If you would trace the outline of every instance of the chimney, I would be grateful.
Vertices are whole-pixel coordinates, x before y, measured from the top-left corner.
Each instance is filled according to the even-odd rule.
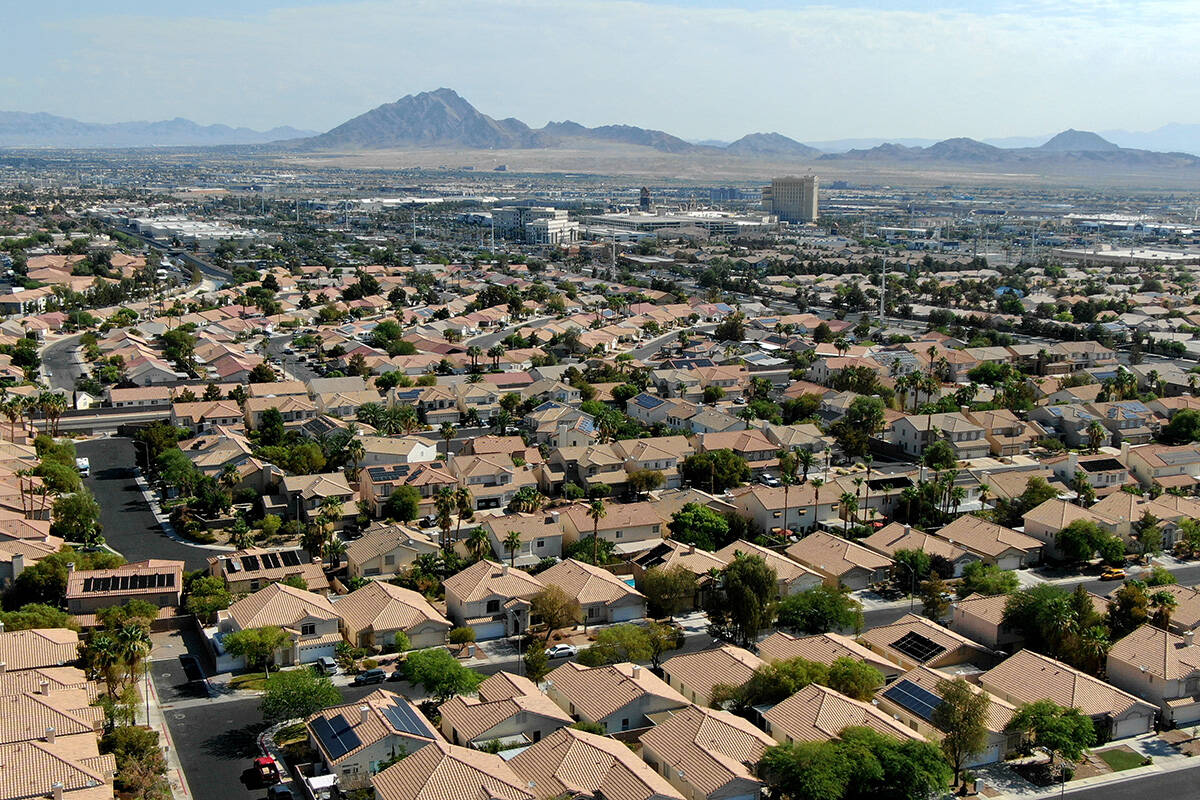
[[[904,532],[905,536],[911,535],[912,531],[912,526],[909,524],[905,524],[904,528]]]
[[[69,574],[74,573],[75,569],[75,562],[67,562],[67,570]]]
[[[63,782],[55,782],[52,786],[52,796],[53,800],[62,800],[63,796]]]
[[[50,691],[50,686],[49,682],[43,679],[39,684],[39,694],[44,695],[49,695]]]
[[[368,705],[364,704],[359,707],[360,715],[360,723],[365,725],[369,722],[370,716],[370,709]]]
[[[510,569],[508,564],[501,564],[502,571],[502,575],[508,576]]]
[[[12,579],[15,580],[23,571],[25,567],[23,554],[16,553],[12,555],[11,563]]]
[[[1069,476],[1073,476],[1078,467],[1078,454],[1072,451],[1067,456],[1067,473]]]
[[[693,544],[689,544],[688,547],[688,554],[694,554],[695,552],[695,545]]]
[[[1191,646],[1194,644],[1195,632],[1194,630],[1190,630],[1184,633],[1183,638],[1185,646]]]
[[[962,415],[965,416],[969,413],[970,407],[966,405],[962,405],[964,406],[960,406],[959,410]]]
[[[632,668],[632,679],[636,680],[640,679],[640,675],[641,669],[640,665],[635,664]]]
[[[56,731],[53,726],[48,726],[45,730],[45,740],[47,744],[54,744]]]
[[[0,619],[0,633],[6,632],[5,631],[5,626],[4,622]]]
[[[0,662],[0,674],[4,674],[6,671],[6,662]]]
[[[1121,444],[1120,453],[1122,463],[1126,464],[1128,467],[1129,446],[1129,442],[1124,440]]]

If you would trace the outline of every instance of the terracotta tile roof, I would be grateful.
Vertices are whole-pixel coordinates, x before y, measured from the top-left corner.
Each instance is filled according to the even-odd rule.
[[[682,773],[684,781],[705,796],[735,793],[723,790],[734,782],[758,783],[753,770],[766,748],[775,745],[774,740],[745,719],[723,711],[690,706],[675,713],[642,735],[641,742],[663,760],[665,765]]]
[[[116,771],[115,758],[112,754],[101,756],[93,749],[94,754],[75,759],[58,752],[56,746],[36,741],[27,741],[15,744],[0,745],[0,795],[11,800],[51,797],[53,785],[60,782],[63,786],[64,797],[73,800],[109,800],[113,797],[112,776]]]
[[[444,587],[447,593],[453,595],[463,602],[472,602],[496,595],[507,598],[520,597],[528,599],[544,589],[545,585],[542,581],[526,572],[485,560],[481,560],[445,580]]]
[[[66,591],[67,599],[100,596],[181,593],[184,567],[184,561],[150,559],[143,561],[130,563],[111,569],[89,570],[77,570],[69,574]],[[96,588],[100,581],[112,586],[103,590]]]
[[[41,667],[60,666],[73,662],[78,658],[79,635],[73,630],[58,628],[51,629],[33,629],[0,633],[0,663],[4,663],[6,671],[14,671]]]
[[[498,756],[469,748],[457,746],[435,741],[374,776],[372,780],[378,800],[536,800],[527,787],[527,780],[517,775],[508,764]]]
[[[871,705],[845,696],[831,689],[815,684],[811,684],[765,712],[763,716],[770,724],[773,734],[778,741],[823,741],[837,738],[846,727],[863,726],[900,739],[925,740],[922,736]]]
[[[877,652],[882,653],[898,663],[917,660],[914,656],[896,649],[894,645],[906,636],[917,634],[943,649],[923,661],[925,663],[939,661],[944,654],[951,654],[964,649],[977,651],[979,656],[990,656],[990,651],[982,645],[945,627],[918,615],[909,612],[894,623],[869,629],[859,636],[860,640]]]
[[[804,637],[798,637],[779,631],[764,639],[759,645],[758,652],[762,659],[771,663],[799,657],[831,666],[837,658],[849,658],[871,665],[885,674],[895,673],[898,669],[896,665],[850,638],[838,633],[827,633]]]
[[[397,751],[401,745],[411,753],[431,742],[443,740],[436,729],[405,697],[387,690],[379,689],[357,701],[327,708],[309,716],[305,721],[311,733],[313,721],[319,719],[330,721],[340,715],[358,738],[360,745],[334,758],[326,751],[324,742],[320,736],[311,735],[328,764],[336,764],[385,739],[396,739]],[[416,719],[416,726],[401,728],[396,726],[386,712],[397,706],[405,707],[404,719]]]
[[[483,736],[506,721],[525,713],[557,721],[562,726],[569,726],[575,721],[527,679],[507,673],[498,673],[483,683],[492,682],[487,686],[479,685],[479,699],[460,696],[454,697],[438,708],[443,720],[449,722],[462,741],[471,742]]]
[[[1041,548],[1044,544],[1037,539],[974,516],[967,513],[937,531],[936,535],[986,557],[998,557],[1011,550],[1030,552]]]
[[[606,800],[649,800],[653,798],[669,798],[683,800],[682,795],[623,743],[611,738],[568,728],[562,728],[516,755],[509,763],[515,772],[533,784],[532,790],[540,800],[565,796],[570,797],[581,796],[602,797]]]
[[[891,559],[865,547],[837,536],[821,531],[815,531],[787,548],[786,552],[788,556],[825,574],[836,576],[844,575],[857,568],[861,568],[873,571],[890,568],[893,563]]]
[[[422,624],[431,623],[450,629],[451,625],[420,593],[384,582],[372,581],[348,595],[337,599],[333,606],[336,612],[341,616],[352,639],[356,640],[360,632],[368,629],[376,631],[410,630]]]
[[[547,586],[553,585],[561,587],[570,597],[576,597],[582,606],[597,603],[610,605],[634,598],[645,598],[642,594],[609,571],[574,559],[567,559],[539,574],[540,580]]]
[[[1187,643],[1184,636],[1169,632],[1150,625],[1144,625],[1112,645],[1108,654],[1109,661],[1123,662],[1165,680],[1176,680],[1189,677],[1200,669],[1200,645]]]
[[[81,668],[69,667],[47,667],[0,673],[0,697],[40,691],[42,682],[46,682],[48,691],[53,692],[70,689],[84,689],[92,699],[98,696],[99,686],[93,681],[89,681]]]
[[[986,724],[989,731],[997,733],[1006,731],[1016,709],[1014,705],[988,693],[988,716]],[[918,667],[901,675],[897,680],[907,680],[941,698],[937,688],[941,680],[954,680],[951,676],[927,667]],[[970,683],[971,690],[977,693],[985,691]],[[878,690],[877,695],[882,695],[889,687],[884,687]]]
[[[818,576],[815,571],[781,554],[762,546],[743,540],[738,540],[717,551],[714,555],[727,565],[732,561],[738,552],[748,555],[757,555],[762,557],[767,565],[775,569],[777,577],[781,582],[788,583],[806,576]]]
[[[1143,706],[1149,713],[1154,714],[1153,706],[1098,679],[1050,658],[1026,649],[1020,651],[980,676],[981,685],[993,693],[999,694],[1015,704],[1049,699],[1063,707],[1077,707],[1087,716],[1110,715],[1121,715],[1135,706]]]
[[[661,667],[665,675],[699,694],[710,697],[713,685],[722,684],[741,686],[750,680],[756,670],[767,662],[745,649],[728,644],[717,648],[674,656],[662,663]]]
[[[210,574],[223,578],[228,582],[240,582],[257,579],[264,583],[283,580],[294,575],[302,577],[309,590],[320,592],[328,590],[329,582],[320,563],[313,563],[305,551],[299,548],[249,548],[229,553],[223,553],[208,559]],[[295,553],[298,564],[288,566],[280,555],[286,552]]]
[[[56,735],[64,737],[83,734],[94,735],[99,731],[104,719],[104,712],[100,707],[89,705],[90,699],[85,689],[70,689],[45,695],[34,693],[15,694],[0,698],[0,745],[45,738],[47,728],[54,728]]]
[[[628,662],[591,668],[585,667],[574,662],[569,662],[552,671],[547,677],[554,687],[569,699],[583,715],[592,720],[601,720],[646,695],[653,695],[681,706],[688,705],[688,700],[647,669],[636,666]]]
[[[280,583],[274,583],[232,604],[227,612],[242,630],[271,625],[289,627],[309,616],[321,619],[335,619],[340,616],[327,597]]]

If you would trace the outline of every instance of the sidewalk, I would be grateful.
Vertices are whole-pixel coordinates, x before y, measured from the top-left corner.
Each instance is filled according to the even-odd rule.
[[[176,754],[176,749],[162,711],[158,694],[153,681],[149,679],[149,671],[141,689],[147,695],[139,705],[137,716],[149,728],[159,733],[159,743],[163,750],[167,766],[167,775],[173,796],[176,800],[193,798],[185,774]],[[153,667],[154,661],[147,661],[147,671]]]
[[[226,545],[203,544],[189,540],[176,532],[168,516],[163,513],[156,495],[150,487],[144,476],[139,472],[136,477],[136,483],[141,491],[149,506],[153,515],[167,537],[178,543],[201,549],[228,552],[233,552],[236,548]]]

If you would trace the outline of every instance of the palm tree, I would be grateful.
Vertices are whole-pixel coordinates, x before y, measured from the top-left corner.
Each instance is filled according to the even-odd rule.
[[[515,566],[515,554],[520,548],[522,544],[522,538],[518,531],[514,530],[509,532],[504,541],[505,548],[509,552],[510,560],[510,566]]]
[[[440,432],[441,437],[445,443],[445,456],[448,460],[449,450],[449,443],[454,438],[457,433],[457,427],[453,424],[449,422],[445,422],[441,425]]]
[[[499,370],[499,359],[505,354],[506,350],[504,346],[500,344],[496,344],[488,349],[487,354],[492,360],[494,370]]]
[[[841,494],[839,499],[843,513],[844,529],[844,537],[848,539],[848,531],[850,519],[856,512],[858,507],[857,498],[853,492],[846,491]]]
[[[593,522],[593,564],[598,566],[598,524],[600,520],[606,516],[607,512],[603,499],[597,497],[589,506],[587,512],[587,516],[591,518]]]
[[[421,423],[416,409],[412,406],[400,406],[398,410],[398,419],[400,426],[400,430],[408,436],[421,428]]]
[[[1178,604],[1177,598],[1170,591],[1160,590],[1150,596],[1150,606],[1153,611],[1152,624],[1164,630],[1169,630],[1169,624],[1173,613]]]
[[[469,518],[473,515],[474,507],[474,503],[472,494],[466,486],[460,484],[454,488],[454,494],[457,518],[457,525],[455,535],[456,541],[461,539],[461,527],[464,520]]]
[[[86,653],[86,660],[88,669],[92,676],[98,676],[105,684],[105,693],[111,698],[116,699],[119,680],[117,668],[122,662],[122,647],[111,633],[101,630],[90,637],[87,644]]]
[[[865,490],[864,507],[870,509],[870,482],[873,463],[873,456],[869,453],[864,456],[863,461],[866,467],[865,482]]]
[[[471,372],[478,372],[479,359],[482,357],[483,353],[482,349],[476,345],[470,345],[466,351],[467,356],[471,359]]]
[[[979,495],[981,507],[986,507],[986,503],[990,496],[990,485],[986,483],[979,483]]]
[[[967,492],[965,488],[961,486],[953,486],[950,490],[949,496],[951,505],[953,509],[953,513],[957,515],[959,507],[966,498]]]
[[[920,497],[920,492],[918,488],[913,486],[909,486],[902,490],[899,497],[904,501],[906,510],[905,515],[906,522],[912,523],[912,505],[914,501],[919,501]]]
[[[445,548],[449,543],[449,532],[456,505],[455,490],[447,486],[442,486],[435,495],[435,503],[436,521],[442,533],[441,544]]]
[[[540,493],[535,486],[524,486],[514,494],[510,506],[514,512],[523,513],[535,513],[543,507],[547,498]]]
[[[148,629],[137,622],[130,621],[125,623],[117,630],[115,638],[117,644],[120,657],[126,668],[126,680],[131,683],[136,679],[137,668],[151,649],[151,641]]]
[[[501,409],[491,418],[491,425],[492,429],[501,435],[506,435],[507,430],[511,423],[511,415],[507,410]]]
[[[1090,449],[1094,453],[1098,452],[1099,447],[1102,443],[1107,433],[1106,429],[1099,420],[1094,419],[1087,425],[1087,435]]]
[[[365,457],[365,448],[361,440],[356,436],[352,436],[345,445],[346,458],[349,464],[356,483],[358,479],[358,466]]]
[[[320,526],[315,524],[310,524],[301,535],[300,540],[301,547],[311,556],[318,557],[322,554],[322,549],[324,542],[325,536],[324,532]]]
[[[232,500],[234,490],[241,481],[241,476],[237,467],[232,463],[227,463],[223,465],[219,474],[218,481],[222,488],[226,490],[228,497]]]
[[[332,529],[343,515],[343,503],[337,496],[328,496],[322,499],[318,516],[318,520],[322,527]]]
[[[797,460],[795,454],[787,450],[781,450],[778,454],[778,464],[780,472],[780,478],[784,491],[784,503],[781,530],[781,535],[786,536],[789,529],[788,517],[789,509],[789,498],[790,488],[796,481]]]
[[[477,526],[470,531],[466,540],[466,545],[468,550],[476,560],[482,560],[490,550],[490,541],[486,530],[482,526]]]
[[[337,570],[340,566],[341,557],[346,554],[346,546],[344,542],[341,538],[331,534],[326,541],[324,548],[324,556],[329,562],[332,569]]]
[[[812,451],[806,448],[802,448],[796,454],[800,466],[803,472],[803,477],[802,482],[808,482],[808,474],[815,462],[815,456]]]
[[[15,441],[15,422],[23,417],[23,399],[18,396],[6,399],[3,403],[0,403],[0,412],[10,421],[10,439]]]
[[[1101,668],[1106,662],[1108,652],[1111,646],[1108,630],[1101,625],[1094,625],[1080,632],[1076,637],[1075,646],[1078,654],[1089,667],[1088,671],[1094,674],[1099,673]]]

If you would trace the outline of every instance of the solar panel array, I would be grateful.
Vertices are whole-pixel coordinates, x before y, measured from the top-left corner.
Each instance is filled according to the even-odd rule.
[[[82,590],[88,592],[124,591],[161,588],[173,588],[175,584],[175,577],[173,573],[159,573],[155,574],[141,574],[121,575],[106,577],[90,577],[84,579]]]
[[[887,689],[882,695],[901,707],[927,721],[932,720],[933,711],[943,702],[941,697],[908,680],[900,680]]]
[[[914,632],[908,632],[890,646],[899,652],[916,660],[923,664],[944,652],[947,648],[934,642],[921,634]]]
[[[391,725],[398,730],[417,736],[429,738],[435,738],[435,734],[431,729],[430,724],[410,705],[397,697],[392,706],[382,708],[382,712]]]
[[[342,715],[338,714],[330,720],[319,718],[313,721],[312,726],[313,731],[329,755],[331,759],[335,760],[361,746],[361,741]]]
[[[279,554],[284,566],[298,566],[302,563],[299,554],[293,550],[288,551],[284,551]]]

